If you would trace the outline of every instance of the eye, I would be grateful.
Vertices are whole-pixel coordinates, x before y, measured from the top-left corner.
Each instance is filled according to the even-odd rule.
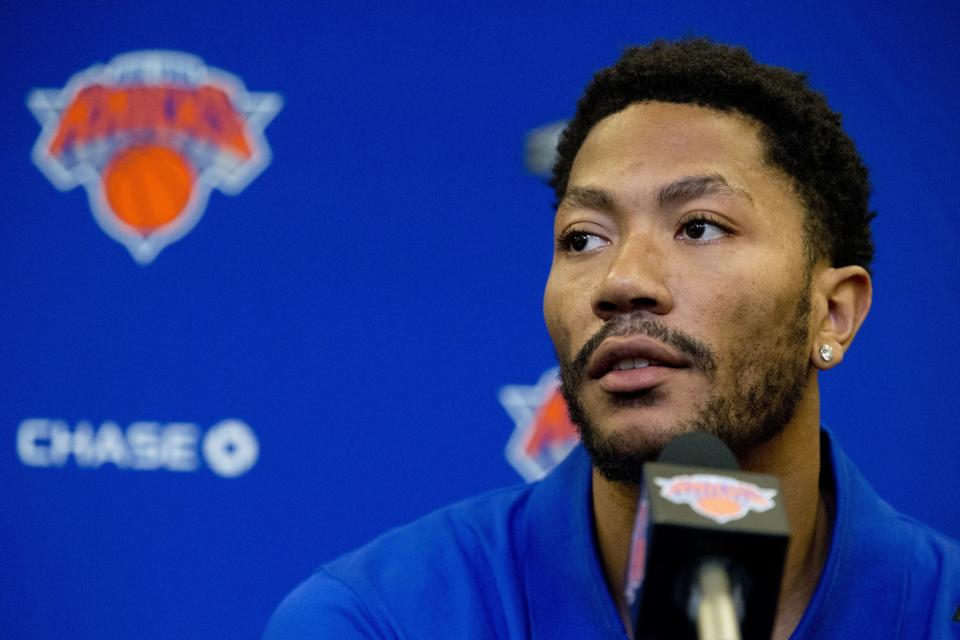
[[[557,246],[558,250],[574,253],[582,253],[596,249],[606,245],[607,241],[599,236],[580,230],[571,230],[560,236],[557,241]]]
[[[697,217],[689,220],[683,223],[677,233],[677,238],[679,239],[703,242],[708,242],[722,238],[731,235],[731,232],[727,226],[706,216],[700,215]]]

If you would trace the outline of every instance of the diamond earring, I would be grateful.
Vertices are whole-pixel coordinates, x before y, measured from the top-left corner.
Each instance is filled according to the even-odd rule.
[[[819,352],[820,358],[825,362],[831,362],[834,356],[833,353],[833,348],[828,344],[824,344],[820,347]]]

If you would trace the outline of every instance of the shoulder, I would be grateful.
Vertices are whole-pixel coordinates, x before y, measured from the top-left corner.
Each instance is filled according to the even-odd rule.
[[[525,509],[533,485],[521,485],[492,492],[439,510],[411,524],[392,530],[366,545],[327,564],[294,591],[277,609],[268,627],[265,640],[282,640],[307,637],[332,637],[338,632],[341,638],[456,637],[456,628],[489,629],[490,637],[502,635],[513,607],[523,598],[513,592],[522,581],[521,549]]]
[[[365,546],[335,560],[323,567],[328,573],[359,590],[389,593],[394,589],[408,594],[416,585],[428,590],[448,573],[460,577],[476,573],[486,574],[492,570],[509,568],[516,555],[516,545],[522,534],[527,500],[534,485],[521,485],[488,493],[438,510],[408,525],[389,531]]]
[[[328,637],[353,638],[390,638],[366,608],[360,598],[343,582],[321,569],[287,596],[270,620],[263,640],[286,640]]]
[[[910,637],[910,629],[942,630],[945,634],[951,630],[960,639],[960,622],[954,620],[955,615],[960,614],[960,542],[945,535],[905,515],[897,514],[896,523],[897,535],[891,537],[892,544],[888,549],[888,557],[904,557],[903,612],[901,623],[903,637]]]
[[[820,620],[829,620],[836,628],[863,631],[865,623],[877,632],[876,637],[919,638],[960,637],[960,624],[952,620],[960,602],[960,543],[922,523],[899,512],[876,494],[862,475],[834,442],[832,456],[836,488],[837,510],[829,557],[817,593],[820,606],[814,608]]]

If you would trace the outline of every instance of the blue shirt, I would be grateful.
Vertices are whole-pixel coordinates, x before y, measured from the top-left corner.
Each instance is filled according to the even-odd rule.
[[[270,620],[264,640],[383,638],[398,639],[471,638],[625,639],[626,635],[598,559],[591,504],[591,471],[588,456],[580,447],[541,482],[500,490],[440,510],[412,524],[389,532],[366,546],[329,563],[287,597]],[[835,516],[829,554],[817,588],[792,638],[882,639],[960,638],[960,623],[952,620],[960,604],[960,545],[896,511],[879,498],[828,434],[824,431],[824,460],[831,463],[835,487]],[[956,495],[948,503],[957,506]]]

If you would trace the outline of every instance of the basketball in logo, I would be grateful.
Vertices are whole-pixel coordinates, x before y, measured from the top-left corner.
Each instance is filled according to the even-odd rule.
[[[190,199],[197,174],[188,159],[173,149],[157,145],[147,144],[133,146],[116,154],[106,167],[102,177],[103,188],[108,205],[114,214],[123,222],[147,235],[172,222],[185,210]]]
[[[57,188],[67,191],[81,184],[86,190],[95,219],[108,235],[124,245],[139,264],[150,264],[161,250],[190,231],[202,215],[212,188],[231,195],[241,192],[269,163],[270,151],[262,131],[282,106],[277,94],[248,92],[238,78],[207,65],[192,55],[167,51],[144,51],[122,54],[108,64],[93,66],[74,75],[63,89],[35,89],[28,98],[28,106],[44,127],[33,149],[33,160]]]

